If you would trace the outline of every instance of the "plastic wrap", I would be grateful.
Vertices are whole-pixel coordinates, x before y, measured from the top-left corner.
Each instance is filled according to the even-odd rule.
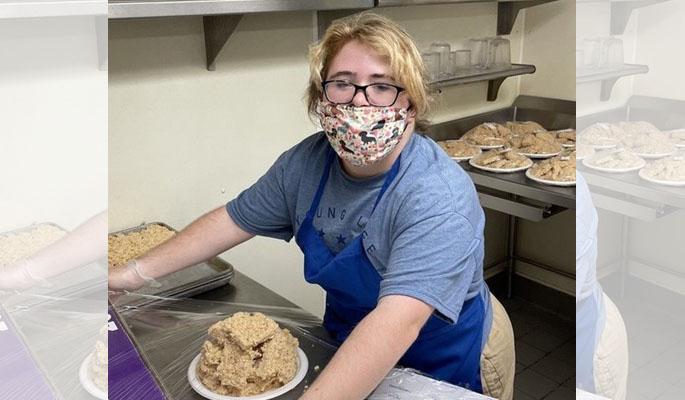
[[[320,326],[320,320],[297,308],[267,306],[192,299],[175,299],[133,294],[129,294],[113,299],[116,316],[121,323],[117,328],[123,329],[135,345],[141,358],[147,366],[167,399],[204,399],[191,388],[187,378],[189,365],[199,353],[202,345],[207,338],[208,328],[215,323],[228,317],[238,311],[251,312],[260,312],[275,320],[282,327],[288,329],[297,339],[308,360],[308,370],[303,381],[292,390],[279,398],[288,399],[297,399],[333,356],[337,348],[325,339],[325,333]],[[131,384],[126,387],[126,393],[115,391],[118,386],[114,379],[131,382],[131,377],[123,375],[114,376],[110,371],[110,400],[137,398],[145,398],[156,391],[145,384],[133,389]],[[114,342],[110,340],[110,353],[116,353],[120,350],[114,347]],[[136,303],[137,306],[125,305]]]
[[[0,332],[0,372],[1,376],[0,391],[8,399],[44,400],[48,399],[83,400],[95,398],[86,390],[80,376],[81,367],[94,350],[101,330],[107,323],[104,310],[106,285],[103,278],[102,284],[87,286],[82,282],[75,285],[55,285],[50,288],[41,288],[20,293],[5,293],[0,296],[0,305],[5,331]]]
[[[424,375],[417,371],[411,369],[393,368],[368,399],[369,400],[453,400],[494,400],[494,399],[445,382],[435,380]]]
[[[319,372],[326,366],[337,350],[321,326],[321,321],[298,308],[265,306],[227,302],[192,299],[175,299],[133,294],[128,294],[112,298],[116,315],[121,324],[120,328],[127,334],[160,389],[168,399],[204,399],[191,388],[188,379],[188,370],[192,361],[199,353],[210,326],[239,311],[250,312],[260,312],[272,318],[282,327],[288,329],[297,339],[308,360],[308,368],[304,380],[278,399],[297,399],[316,378]],[[452,399],[481,400],[489,398],[446,383],[437,381],[408,369],[393,369],[369,399],[374,400],[407,399]],[[114,379],[131,383],[140,371],[132,372],[130,376],[124,375],[114,376],[110,368],[110,400],[134,398],[153,398],[157,388],[147,386],[150,381],[135,388],[133,384],[121,385],[126,392],[118,393],[113,390],[118,386]],[[114,348],[114,342],[110,339],[110,355],[120,350]]]
[[[85,387],[96,387],[92,381],[87,359],[93,354],[99,340],[102,355],[106,354],[106,339],[101,333],[106,323],[106,267],[104,260],[74,268],[48,279],[42,284],[27,290],[12,290],[0,291],[0,378],[0,399],[43,400],[57,399],[72,400],[89,400],[95,398]],[[30,231],[34,226],[3,234],[8,235]],[[100,380],[106,386],[106,367]],[[43,249],[35,248],[39,252]]]

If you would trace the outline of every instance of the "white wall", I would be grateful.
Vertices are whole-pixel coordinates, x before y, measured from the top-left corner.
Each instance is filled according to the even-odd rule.
[[[61,18],[0,20],[0,233],[36,222],[55,222],[68,230],[107,207],[107,72],[98,70],[98,53],[95,29],[95,17],[65,17]]]
[[[308,75],[306,52],[312,36],[312,14],[307,12],[244,16],[219,58],[214,73],[206,70],[201,17],[121,21],[110,21],[110,118],[109,122],[110,154],[110,231],[149,221],[163,221],[180,229],[205,211],[229,201],[264,173],[279,154],[317,129],[307,118],[302,97]],[[296,245],[260,238],[256,238],[224,255],[237,269],[320,317],[323,311],[323,292],[317,287],[306,284],[302,276],[302,257]],[[464,4],[383,9],[381,12],[397,20],[412,33],[422,48],[437,40],[463,46],[470,37],[491,36],[495,33],[496,9],[494,4]],[[495,103],[485,102],[487,83],[481,83],[446,89],[438,96],[434,122],[508,106],[519,93],[519,77],[506,80]],[[514,61],[520,61],[522,21],[520,17],[511,36]]]

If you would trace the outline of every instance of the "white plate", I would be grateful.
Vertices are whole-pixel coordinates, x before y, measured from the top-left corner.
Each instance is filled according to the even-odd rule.
[[[685,129],[677,129],[668,131],[664,132],[669,135],[669,142],[673,144],[675,146],[680,149],[683,148],[685,148],[685,142],[678,143],[678,142],[673,140],[672,134],[676,132],[683,131],[685,131]]]
[[[483,150],[489,150],[493,149],[502,148],[504,147],[504,144],[498,145],[477,145],[473,144],[473,145],[478,147]]]
[[[627,168],[615,169],[601,167],[592,165],[588,163],[588,158],[584,158],[582,162],[588,168],[602,172],[615,173],[623,173],[630,172],[638,170],[642,168],[647,164],[643,159],[639,165]]]
[[[469,160],[474,157],[481,154],[483,152],[481,152],[474,155],[461,157],[450,157],[451,159],[456,161],[458,162],[465,161]]]
[[[497,173],[511,173],[516,172],[523,171],[529,168],[534,164],[531,160],[528,166],[523,167],[504,169],[492,168],[484,166],[481,166],[474,163],[473,159],[471,159],[470,161],[469,159],[469,164],[474,167],[485,171]]]
[[[555,181],[547,180],[536,177],[532,175],[531,170],[532,169],[528,169],[525,174],[528,178],[539,183],[548,185],[557,186],[567,187],[570,186],[574,186],[576,185],[576,181]]]
[[[670,186],[685,186],[685,181],[670,181],[658,180],[648,176],[644,171],[646,170],[642,169],[641,169],[638,174],[641,178],[649,182],[661,185]]]
[[[201,353],[196,356],[191,363],[188,370],[188,379],[191,386],[197,393],[206,398],[212,400],[265,400],[274,398],[284,394],[296,387],[305,377],[308,371],[308,360],[305,353],[298,347],[299,368],[294,378],[288,383],[281,387],[258,395],[239,397],[230,396],[217,394],[206,388],[197,375],[197,366],[201,357]]]
[[[91,352],[84,360],[81,364],[79,371],[79,380],[84,389],[91,395],[98,399],[103,400],[107,400],[108,398],[107,393],[106,393],[95,385],[90,378],[88,369],[92,356]]]
[[[550,158],[560,154],[561,152],[560,150],[559,152],[551,153],[527,153],[517,152],[517,153],[525,156],[532,159],[541,159]]]
[[[593,148],[591,153],[583,155],[580,155],[576,148],[576,159],[577,161],[581,161],[596,154],[596,152]]]
[[[598,145],[590,144],[582,143],[588,146],[592,147],[596,150],[612,149],[617,147],[619,143],[613,144]]]
[[[670,151],[672,152],[658,154],[650,153],[641,153],[633,152],[633,154],[645,159],[657,159],[667,157],[672,155],[676,153],[676,151]]]
[[[482,151],[479,146],[471,144],[467,142],[460,140],[455,140],[457,141],[466,143],[471,146],[473,146],[478,148],[478,153],[475,154],[470,156],[461,156],[463,157],[450,156],[451,159],[459,162],[468,160],[478,155],[482,154]]]

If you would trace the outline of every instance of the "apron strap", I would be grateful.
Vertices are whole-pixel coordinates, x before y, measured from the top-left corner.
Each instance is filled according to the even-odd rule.
[[[333,150],[329,146],[326,162],[323,173],[320,180],[315,196],[307,213],[307,217],[313,217],[319,205],[328,179],[330,174],[330,168],[334,159],[335,154]]]
[[[389,171],[378,195],[375,202],[372,212],[372,214],[375,210],[381,199],[391,183],[397,175],[399,171],[400,164],[401,154],[393,164],[390,171]]]

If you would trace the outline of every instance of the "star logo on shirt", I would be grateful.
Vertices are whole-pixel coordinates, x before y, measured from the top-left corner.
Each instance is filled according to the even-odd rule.
[[[346,243],[346,237],[341,235],[338,235],[337,238],[337,244],[341,245],[345,245]]]
[[[319,236],[322,237],[326,236],[325,235],[325,231],[324,233],[323,229],[320,229],[317,231]]]

